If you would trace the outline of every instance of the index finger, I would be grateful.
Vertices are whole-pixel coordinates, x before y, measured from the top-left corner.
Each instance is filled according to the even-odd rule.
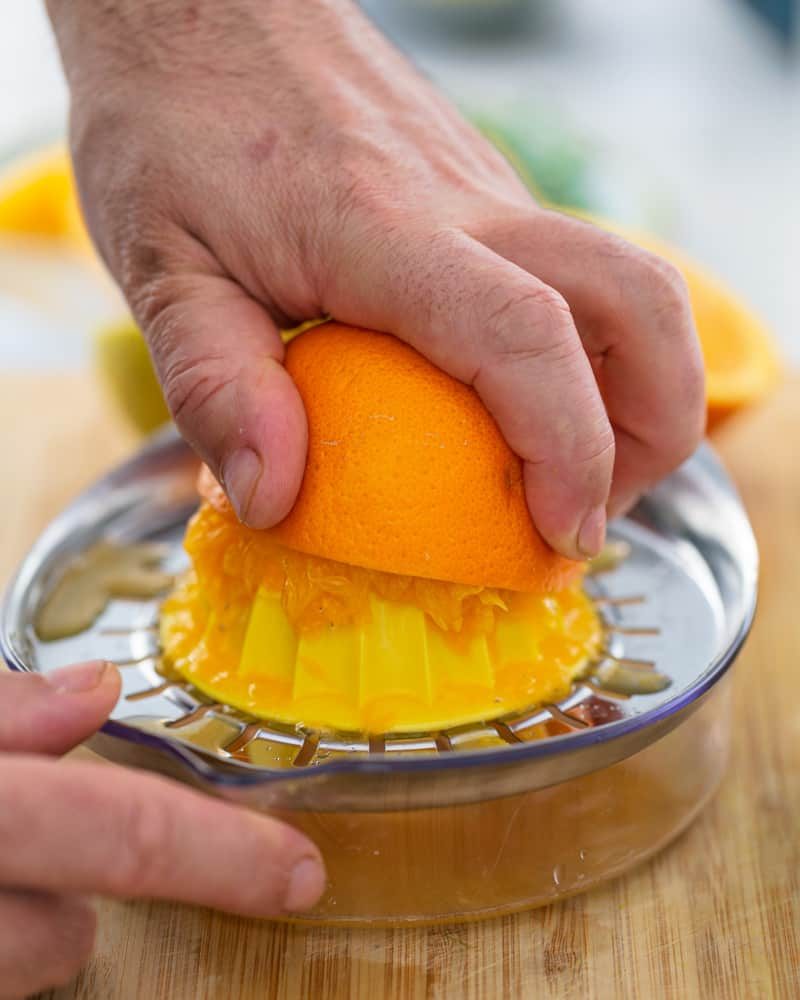
[[[0,760],[0,885],[60,893],[94,893],[113,896],[170,899],[209,906],[245,915],[266,916],[309,908],[324,888],[324,870],[318,850],[309,840],[286,824],[212,798],[156,776],[115,767],[79,762],[56,763],[25,755],[7,755]]]

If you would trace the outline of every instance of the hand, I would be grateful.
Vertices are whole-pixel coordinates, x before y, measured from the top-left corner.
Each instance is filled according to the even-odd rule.
[[[73,153],[85,211],[95,241],[144,329],[176,424],[223,483],[240,517],[254,527],[268,527],[289,512],[303,475],[307,431],[301,399],[283,367],[279,326],[323,315],[397,334],[451,374],[476,388],[514,450],[523,458],[527,499],[535,524],[552,545],[571,557],[595,555],[603,543],[606,514],[620,511],[693,451],[704,429],[704,397],[701,359],[683,281],[668,263],[590,225],[538,207],[506,161],[345,0],[109,0],[48,0],[72,91]]]
[[[92,951],[96,917],[88,898],[92,895],[169,899],[210,906],[246,915],[265,916],[305,909],[315,903],[324,885],[324,873],[317,849],[299,833],[275,820],[229,805],[156,776],[101,764],[47,759],[76,745],[101,725],[119,696],[120,680],[115,668],[95,661],[42,676],[0,673],[0,1000],[8,1000],[62,984],[78,972]]]

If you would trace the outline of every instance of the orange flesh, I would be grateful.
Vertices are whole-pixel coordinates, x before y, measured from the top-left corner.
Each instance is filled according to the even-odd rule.
[[[267,533],[247,528],[204,503],[189,524],[184,544],[202,589],[214,604],[250,605],[260,585],[281,594],[281,603],[293,627],[300,632],[324,627],[361,623],[369,620],[369,595],[374,594],[384,599],[418,607],[443,630],[467,635],[491,631],[497,609],[506,610],[520,595],[513,591],[457,584],[365,569],[294,551],[279,544]]]
[[[362,569],[286,549],[264,533],[247,529],[205,504],[190,522],[185,543],[194,566],[163,605],[160,631],[167,665],[210,696],[259,717],[323,727],[384,732],[445,728],[562,698],[602,646],[602,628],[595,608],[577,583],[554,593],[529,593],[466,586]],[[258,615],[269,605],[266,624]]]

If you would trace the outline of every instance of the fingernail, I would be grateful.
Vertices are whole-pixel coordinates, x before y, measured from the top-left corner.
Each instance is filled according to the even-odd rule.
[[[603,547],[605,541],[606,527],[606,512],[604,506],[599,506],[592,509],[582,522],[578,535],[577,544],[578,549],[585,558],[592,558],[599,554]]]
[[[247,518],[252,500],[263,471],[262,461],[255,451],[250,448],[246,447],[236,451],[224,462],[222,470],[223,485],[240,521],[247,524]]]
[[[284,908],[290,912],[308,910],[320,897],[325,887],[325,873],[321,864],[313,858],[304,858],[295,865],[290,874],[284,901]]]
[[[45,679],[54,687],[57,693],[85,693],[99,687],[107,673],[109,665],[106,661],[93,661],[60,668],[46,675]]]

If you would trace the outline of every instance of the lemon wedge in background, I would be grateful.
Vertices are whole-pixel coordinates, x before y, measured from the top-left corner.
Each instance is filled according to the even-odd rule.
[[[136,429],[143,434],[150,433],[169,421],[170,415],[142,333],[131,317],[101,328],[94,334],[93,355],[96,367],[118,406]],[[306,322],[295,328],[282,332],[283,339],[287,343],[300,333],[326,321],[319,319]]]
[[[0,233],[36,235],[87,247],[91,246],[82,218],[68,154],[61,145],[51,147],[15,161],[4,171],[0,173]]]
[[[168,421],[170,417],[145,341],[139,329],[132,319],[127,319],[100,329],[94,337],[93,352],[95,364],[118,406],[136,429],[145,434],[153,431]]]

